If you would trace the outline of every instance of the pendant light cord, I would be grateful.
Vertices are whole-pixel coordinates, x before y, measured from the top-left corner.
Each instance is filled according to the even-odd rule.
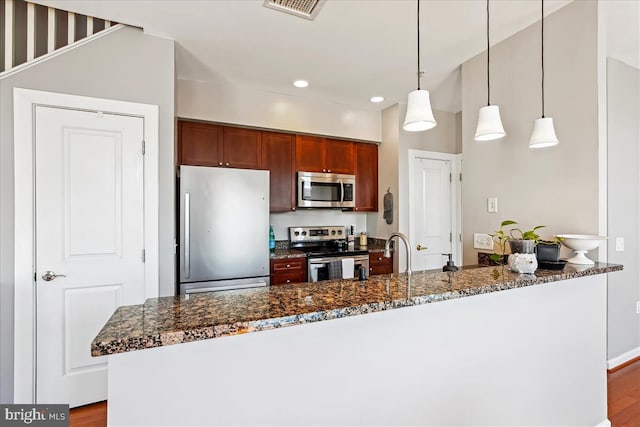
[[[487,24],[486,28],[487,36],[487,104],[489,107],[490,103],[490,53],[489,30],[489,0],[487,0],[487,6],[486,4],[487,14]]]
[[[541,97],[542,101],[542,118],[546,117],[545,116],[544,111],[544,104],[545,106],[544,97],[545,94],[544,89],[544,0],[541,0],[541,67],[542,83],[541,87],[542,95]]]
[[[417,75],[418,82],[417,89],[420,90],[420,79],[421,75],[420,66],[420,32],[419,28],[420,20],[420,0],[417,0],[417,66],[418,70]]]

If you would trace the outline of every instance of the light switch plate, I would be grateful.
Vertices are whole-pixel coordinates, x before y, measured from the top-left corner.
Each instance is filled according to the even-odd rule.
[[[474,249],[480,249],[493,250],[493,241],[490,235],[481,233],[474,233]]]
[[[498,211],[498,202],[497,197],[491,197],[487,198],[487,212],[490,213],[497,213]]]
[[[622,237],[616,237],[615,244],[616,242],[616,246],[615,250],[618,252],[623,252],[624,250],[624,238]]]

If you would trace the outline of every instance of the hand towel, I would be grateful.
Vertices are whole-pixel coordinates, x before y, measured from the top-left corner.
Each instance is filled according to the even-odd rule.
[[[355,265],[354,258],[343,258],[342,261],[342,278],[345,279],[349,279],[354,278]]]
[[[389,188],[383,199],[383,210],[384,208],[383,218],[385,219],[387,224],[392,224],[393,220],[393,196]]]
[[[342,264],[340,259],[333,259],[329,262],[328,271],[328,279],[331,280],[341,279],[342,277]]]

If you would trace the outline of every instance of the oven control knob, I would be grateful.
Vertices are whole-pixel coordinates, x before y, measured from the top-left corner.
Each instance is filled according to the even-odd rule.
[[[305,236],[306,236],[307,232],[306,231],[302,231],[302,235]]]
[[[335,235],[336,233],[335,229],[334,231],[333,229],[331,232],[332,235]]]
[[[338,230],[338,234],[341,235],[342,235],[342,230]]]
[[[299,231],[295,231],[294,235],[295,233],[295,236],[299,236],[300,234],[300,232]]]

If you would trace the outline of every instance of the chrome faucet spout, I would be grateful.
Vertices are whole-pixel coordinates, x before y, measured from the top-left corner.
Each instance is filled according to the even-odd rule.
[[[408,237],[404,234],[400,232],[392,232],[385,242],[384,256],[388,258],[391,257],[390,246],[391,242],[394,237],[397,237],[403,241],[405,246],[406,256],[406,272],[409,277],[412,273],[411,268],[411,256],[410,245]]]

